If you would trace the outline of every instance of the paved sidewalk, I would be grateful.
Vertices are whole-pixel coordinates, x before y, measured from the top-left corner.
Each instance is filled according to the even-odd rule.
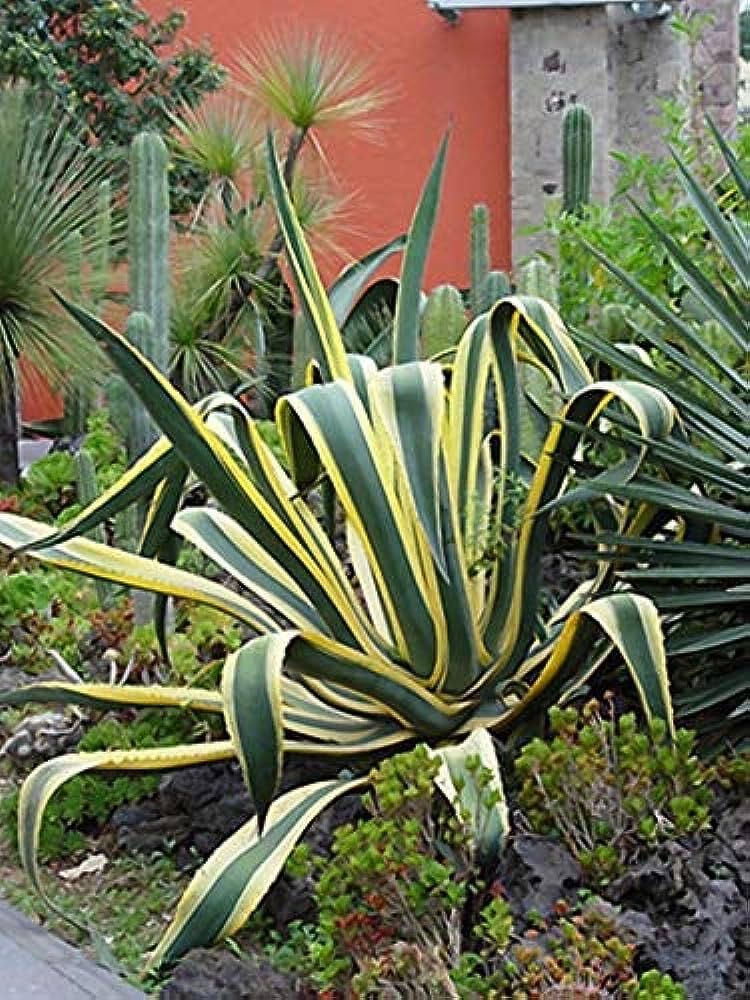
[[[73,947],[56,938],[15,910],[0,901],[0,997],[4,1000],[142,1000],[143,994],[96,965]]]

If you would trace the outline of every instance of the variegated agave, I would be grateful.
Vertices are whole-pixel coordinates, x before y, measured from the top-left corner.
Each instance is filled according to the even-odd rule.
[[[379,371],[370,360],[346,355],[336,321],[296,220],[269,140],[269,169],[287,256],[302,310],[314,336],[320,379],[280,401],[276,415],[292,474],[284,472],[240,402],[222,394],[191,407],[122,336],[74,306],[68,308],[102,346],[152,414],[165,436],[108,491],[61,532],[16,516],[0,515],[0,541],[54,565],[157,593],[160,612],[168,595],[205,603],[233,615],[259,632],[225,665],[221,691],[40,683],[6,697],[4,703],[43,700],[102,706],[171,706],[224,714],[228,740],[170,749],[71,755],[43,764],[25,781],[20,802],[20,841],[24,865],[39,888],[36,846],[44,806],[64,780],[90,769],[167,769],[238,757],[258,815],[221,846],[192,880],[152,962],[173,961],[191,947],[233,933],[257,906],[305,828],[330,802],[366,780],[355,776],[302,787],[275,797],[286,754],[337,758],[348,770],[397,748],[426,740],[443,757],[443,789],[454,798],[466,757],[478,753],[500,782],[489,733],[508,733],[533,708],[543,708],[586,680],[604,654],[614,649],[629,667],[646,711],[672,720],[659,618],[651,602],[623,589],[613,593],[607,567],[542,625],[537,621],[545,520],[565,489],[582,428],[597,422],[610,403],[626,411],[649,440],[669,434],[674,411],[662,392],[635,382],[594,382],[554,311],[539,300],[510,297],[469,325],[449,368],[418,359],[420,287],[438,200],[445,153],[442,147],[419,204],[406,245],[395,318],[392,366]],[[520,360],[536,365],[566,402],[537,456],[522,454],[519,428],[526,401],[516,373]],[[153,495],[139,555],[121,552],[81,537],[94,526],[143,495]],[[349,560],[343,562],[306,500],[306,490],[323,477],[330,482],[345,517]],[[526,476],[528,488],[520,515],[490,559],[477,559],[482,521],[503,522],[505,483]],[[240,585],[241,592],[174,568],[170,556],[179,537],[189,540]],[[206,485],[214,503],[179,509],[189,473]],[[501,802],[483,829],[483,849],[495,848],[506,826]],[[644,457],[641,453],[607,472],[612,482],[628,480]],[[630,530],[630,509],[617,507],[620,529]]]

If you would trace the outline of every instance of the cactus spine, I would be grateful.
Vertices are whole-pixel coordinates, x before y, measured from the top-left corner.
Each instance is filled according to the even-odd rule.
[[[455,347],[466,326],[466,314],[463,299],[458,289],[451,285],[446,284],[435,288],[428,297],[422,316],[422,338],[424,355],[429,358]]]
[[[573,105],[566,111],[563,121],[562,155],[563,165],[563,212],[580,216],[583,208],[590,200],[592,171],[592,120],[590,112],[582,105]]]
[[[76,480],[78,501],[82,507],[86,507],[97,499],[100,494],[94,461],[89,451],[82,448],[75,455]],[[111,588],[105,581],[96,579],[95,586],[100,606],[108,605],[111,594]],[[90,537],[103,544],[107,542],[103,526],[100,525],[90,532]]]
[[[169,361],[169,315],[170,307],[169,238],[170,218],[169,213],[168,154],[164,142],[157,134],[145,132],[135,137],[131,147],[130,166],[128,233],[130,306],[133,312],[127,325],[127,335],[139,350],[163,372],[167,372]],[[155,440],[156,430],[140,403],[134,400],[129,438],[130,457],[138,457]]]
[[[518,278],[518,289],[522,294],[543,299],[554,307],[558,309],[558,298],[557,277],[553,268],[544,259],[537,257],[533,257],[522,266]]]

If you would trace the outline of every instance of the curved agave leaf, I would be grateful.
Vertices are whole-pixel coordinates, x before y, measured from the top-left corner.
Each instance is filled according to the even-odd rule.
[[[92,684],[80,684],[58,681],[47,681],[27,685],[16,690],[0,693],[0,705],[18,705],[33,702],[41,702],[79,705],[84,707],[111,708],[173,707],[185,710],[203,711],[223,714],[224,708],[220,692],[204,689],[160,686]]]
[[[269,810],[265,833],[260,837],[257,821],[253,819],[224,842],[195,875],[178,905],[173,921],[150,959],[149,967],[153,969],[174,961],[193,947],[230,936],[243,926],[275,881],[287,859],[310,822],[337,798],[363,786],[365,779],[322,782],[295,789],[276,799]]]
[[[445,135],[441,143],[434,163],[423,190],[410,228],[404,255],[394,321],[393,348],[394,364],[414,362],[419,358],[420,307],[425,266],[435,224],[445,164],[449,136]]]
[[[497,725],[504,729],[533,704],[537,711],[539,706],[553,704],[571,675],[573,666],[582,659],[586,649],[585,625],[588,618],[598,626],[620,655],[627,666],[639,696],[646,717],[656,716],[665,720],[673,733],[674,727],[664,644],[658,612],[652,601],[642,596],[629,593],[617,593],[594,600],[567,618],[543,668],[518,703]]]
[[[279,784],[283,763],[282,669],[288,645],[297,634],[291,631],[271,636],[265,636],[247,644],[228,657],[222,676],[222,696],[224,701],[226,723],[256,808],[259,832],[262,832],[269,808]]]
[[[232,744],[228,741],[192,746],[121,751],[105,751],[94,753],[78,753],[56,758],[39,765],[23,783],[20,794],[18,812],[18,831],[19,853],[24,868],[35,888],[54,911],[61,912],[46,892],[43,885],[37,859],[39,837],[45,810],[52,796],[66,782],[77,775],[93,770],[119,771],[166,770],[231,759],[235,753]]]
[[[0,543],[13,549],[35,545],[34,557],[50,565],[146,591],[180,598],[213,607],[250,625],[259,631],[272,632],[279,631],[274,619],[254,603],[217,583],[165,564],[82,538],[78,538],[59,544],[53,544],[56,529],[17,515],[5,514],[0,519]]]

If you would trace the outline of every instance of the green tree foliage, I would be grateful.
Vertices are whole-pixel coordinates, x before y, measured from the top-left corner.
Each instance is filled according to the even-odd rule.
[[[175,11],[156,21],[134,0],[4,0],[0,14],[0,81],[25,80],[44,93],[54,95],[58,106],[79,124],[81,138],[96,147],[102,157],[117,163],[121,151],[144,127],[165,134],[171,126],[171,117],[179,107],[197,105],[204,95],[221,87],[225,74],[206,47],[178,43],[186,19],[184,13]],[[183,164],[176,169],[172,178],[177,207],[185,207],[197,185],[197,174]]]

